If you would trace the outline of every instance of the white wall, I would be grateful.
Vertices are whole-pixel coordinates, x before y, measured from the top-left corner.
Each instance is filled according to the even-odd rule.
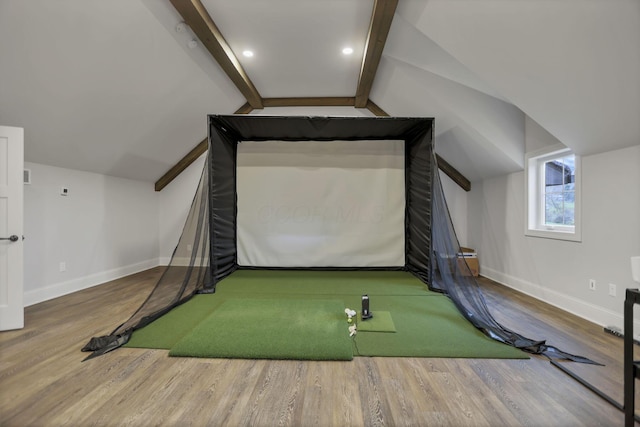
[[[24,167],[31,170],[32,184],[24,186],[24,261],[25,269],[24,280],[25,306],[30,305],[153,267],[158,264],[158,198],[151,183],[131,180],[26,162]],[[70,190],[68,196],[60,196],[60,187],[66,187]],[[63,261],[66,265],[66,271],[60,271],[60,265]]]
[[[601,325],[622,327],[622,318],[625,288],[639,286],[631,280],[630,257],[640,254],[640,225],[638,220],[640,209],[640,144],[633,147],[582,157],[582,243],[524,236],[525,212],[524,187],[524,172],[518,172],[474,183],[469,194],[469,244],[478,249],[481,274]],[[532,121],[527,120],[527,149],[531,150],[559,142]],[[608,283],[617,284],[617,297],[608,296]],[[588,287],[589,278],[597,281],[596,291],[590,291]]]

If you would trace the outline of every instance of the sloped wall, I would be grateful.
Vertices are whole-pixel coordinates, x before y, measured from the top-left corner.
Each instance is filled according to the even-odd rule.
[[[478,79],[483,81],[579,154],[588,155],[637,144],[640,133],[640,123],[637,119],[640,109],[640,51],[640,2],[635,0],[597,1],[569,0],[562,1],[494,0],[410,0],[398,3],[398,15],[468,68]]]

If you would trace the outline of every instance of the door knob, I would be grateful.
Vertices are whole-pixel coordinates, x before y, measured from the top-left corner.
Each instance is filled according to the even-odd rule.
[[[19,237],[16,235],[11,235],[11,236],[7,238],[8,237],[0,237],[0,240],[10,240],[11,242],[15,242],[19,240]]]

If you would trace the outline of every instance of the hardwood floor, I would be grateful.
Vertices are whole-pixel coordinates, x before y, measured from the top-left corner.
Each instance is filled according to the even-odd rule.
[[[350,362],[328,362],[168,358],[167,351],[124,348],[86,362],[80,349],[91,337],[108,333],[133,313],[152,288],[162,269],[157,268],[26,308],[24,330],[0,332],[0,426],[145,426],[149,425],[176,426],[242,425],[255,426],[363,426],[386,425],[411,426],[623,426],[624,414],[549,363],[546,358],[533,356],[530,360],[445,359],[427,358],[356,358]],[[542,339],[571,353],[583,355],[605,364],[601,367],[571,363],[563,364],[622,403],[622,339],[604,333],[601,327],[484,279],[480,281],[494,316],[504,325],[534,339]]]

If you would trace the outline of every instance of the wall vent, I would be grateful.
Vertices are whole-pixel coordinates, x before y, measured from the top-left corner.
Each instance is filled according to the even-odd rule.
[[[31,184],[31,170],[29,169],[24,169],[23,172],[23,183],[26,184]]]

